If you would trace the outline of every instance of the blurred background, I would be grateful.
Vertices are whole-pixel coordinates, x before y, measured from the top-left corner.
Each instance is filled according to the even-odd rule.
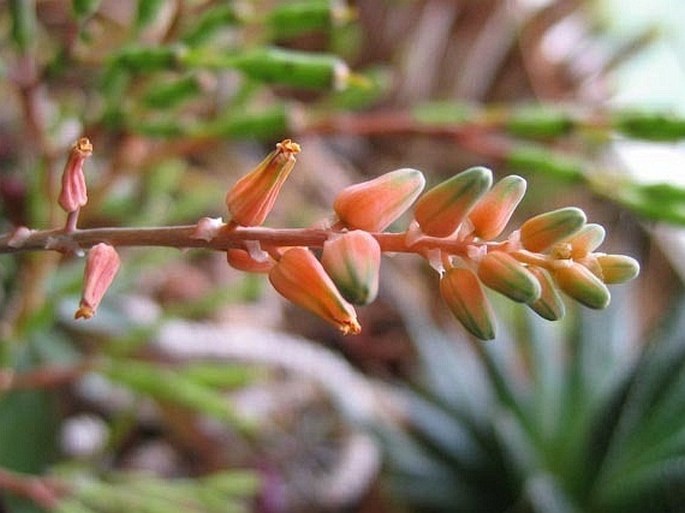
[[[358,311],[363,333],[348,337],[280,298],[263,277],[230,269],[222,252],[122,247],[122,268],[94,320],[72,321],[80,296],[84,259],[44,253],[0,257],[0,512],[220,512],[603,512],[685,511],[685,309],[683,298],[685,205],[685,4],[677,0],[398,0],[394,1],[0,0],[0,229],[61,227],[65,215],[56,206],[57,184],[70,144],[83,134],[92,140],[95,154],[86,164],[90,203],[81,210],[80,227],[188,225],[205,216],[228,218],[223,199],[229,187],[286,136],[303,145],[295,168],[266,224],[272,227],[306,227],[331,216],[331,204],[341,188],[401,167],[420,168],[431,186],[474,164],[489,166],[497,178],[516,172],[528,180],[528,192],[507,231],[536,214],[575,204],[608,230],[601,251],[632,255],[643,267],[638,280],[612,288],[612,305],[599,313],[568,302],[566,318],[554,324],[537,318],[526,307],[494,296],[499,337],[487,343],[474,341],[439,300],[437,273],[413,255],[384,256],[379,299]],[[403,218],[390,231],[405,229]]]

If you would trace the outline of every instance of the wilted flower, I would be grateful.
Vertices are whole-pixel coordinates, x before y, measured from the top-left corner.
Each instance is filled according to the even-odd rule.
[[[83,169],[84,160],[92,155],[93,147],[89,139],[83,136],[73,145],[62,174],[62,186],[58,201],[59,205],[67,212],[74,212],[86,204],[88,200],[86,184]]]
[[[331,237],[324,243],[321,261],[324,268],[338,288],[343,297],[354,304],[365,305],[375,300],[378,292],[381,249],[375,238],[367,232],[360,230],[356,230]]]
[[[409,168],[402,168],[382,175],[374,179],[349,186],[339,193],[335,200],[333,207],[339,219],[345,226],[372,232],[379,232],[384,230],[410,207],[422,191],[425,185],[425,179],[421,171]]]
[[[584,212],[578,208],[574,207],[568,207],[538,215],[526,221],[522,226],[520,230],[520,239],[523,246],[528,250],[538,252],[546,251],[556,243],[576,233],[582,228],[586,221],[586,217]]]
[[[495,337],[495,333],[493,320],[494,316],[492,309],[479,280],[473,271],[465,268],[450,268],[442,277],[440,281],[440,291],[443,299],[451,311],[466,329],[481,340],[490,340]]]
[[[527,270],[525,266],[507,253],[500,251],[492,251],[482,259],[478,269],[478,276],[486,286],[503,294],[516,302],[530,303],[535,301],[540,297],[541,291],[540,284],[534,275]]]
[[[309,249],[301,247],[294,247],[287,250],[269,273],[269,279],[274,288],[283,296],[297,305],[310,311],[335,326],[345,334],[358,334],[361,330],[354,307],[343,298],[331,279],[326,273],[323,267]]]
[[[100,243],[95,245],[88,251],[84,274],[83,292],[79,307],[75,314],[75,319],[83,318],[90,319],[95,313],[102,299],[112,282],[120,266],[120,259],[114,247],[105,243]]]
[[[482,167],[473,167],[445,181],[429,190],[417,201],[414,216],[424,234],[437,237],[446,237],[455,232],[478,201],[492,185],[492,174],[489,169]]]
[[[475,206],[468,216],[473,226],[473,234],[484,240],[490,240],[496,238],[504,229],[515,210],[525,194],[527,186],[526,180],[516,175],[511,175],[503,178],[494,185]]]
[[[226,204],[234,222],[243,226],[257,226],[263,223],[273,206],[282,186],[296,163],[295,155],[300,152],[300,145],[288,139],[286,139],[276,145],[276,149],[269,154],[255,169],[238,180],[226,195]]]

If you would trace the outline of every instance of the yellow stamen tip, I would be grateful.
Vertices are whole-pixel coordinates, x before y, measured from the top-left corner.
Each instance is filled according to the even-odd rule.
[[[296,154],[301,152],[301,146],[297,143],[290,139],[286,139],[276,144],[277,149],[285,153]]]

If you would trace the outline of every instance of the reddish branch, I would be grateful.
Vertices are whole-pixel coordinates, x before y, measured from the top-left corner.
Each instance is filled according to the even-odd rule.
[[[291,247],[296,246],[319,247],[336,231],[331,230],[307,228],[297,229],[280,229],[261,227],[238,227],[230,230],[226,229],[220,231],[217,236],[208,241],[194,236],[196,225],[191,225],[143,228],[103,228],[85,229],[68,232],[62,229],[35,231],[26,237],[21,244],[10,245],[11,234],[0,236],[0,253],[12,253],[28,251],[55,250],[68,253],[87,249],[100,242],[104,242],[116,247],[149,246],[184,248],[203,248],[224,251],[228,249],[245,247],[246,241],[258,241],[264,250],[276,247]],[[465,255],[467,244],[463,241],[425,236],[416,241],[407,242],[407,233],[390,233],[384,232],[371,234],[379,243],[383,252],[421,253],[427,250],[438,248],[455,255]]]

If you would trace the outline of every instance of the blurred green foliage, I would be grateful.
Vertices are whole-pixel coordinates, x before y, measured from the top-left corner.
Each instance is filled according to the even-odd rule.
[[[578,308],[561,333],[520,308],[510,334],[488,344],[458,344],[419,311],[409,312],[410,328],[422,362],[419,382],[403,391],[408,405],[404,429],[382,429],[396,492],[407,497],[418,511],[519,512],[678,512],[685,507],[683,460],[685,348],[683,302],[675,303],[671,317],[644,343],[636,346],[626,319],[633,308],[623,297],[602,316]]]

